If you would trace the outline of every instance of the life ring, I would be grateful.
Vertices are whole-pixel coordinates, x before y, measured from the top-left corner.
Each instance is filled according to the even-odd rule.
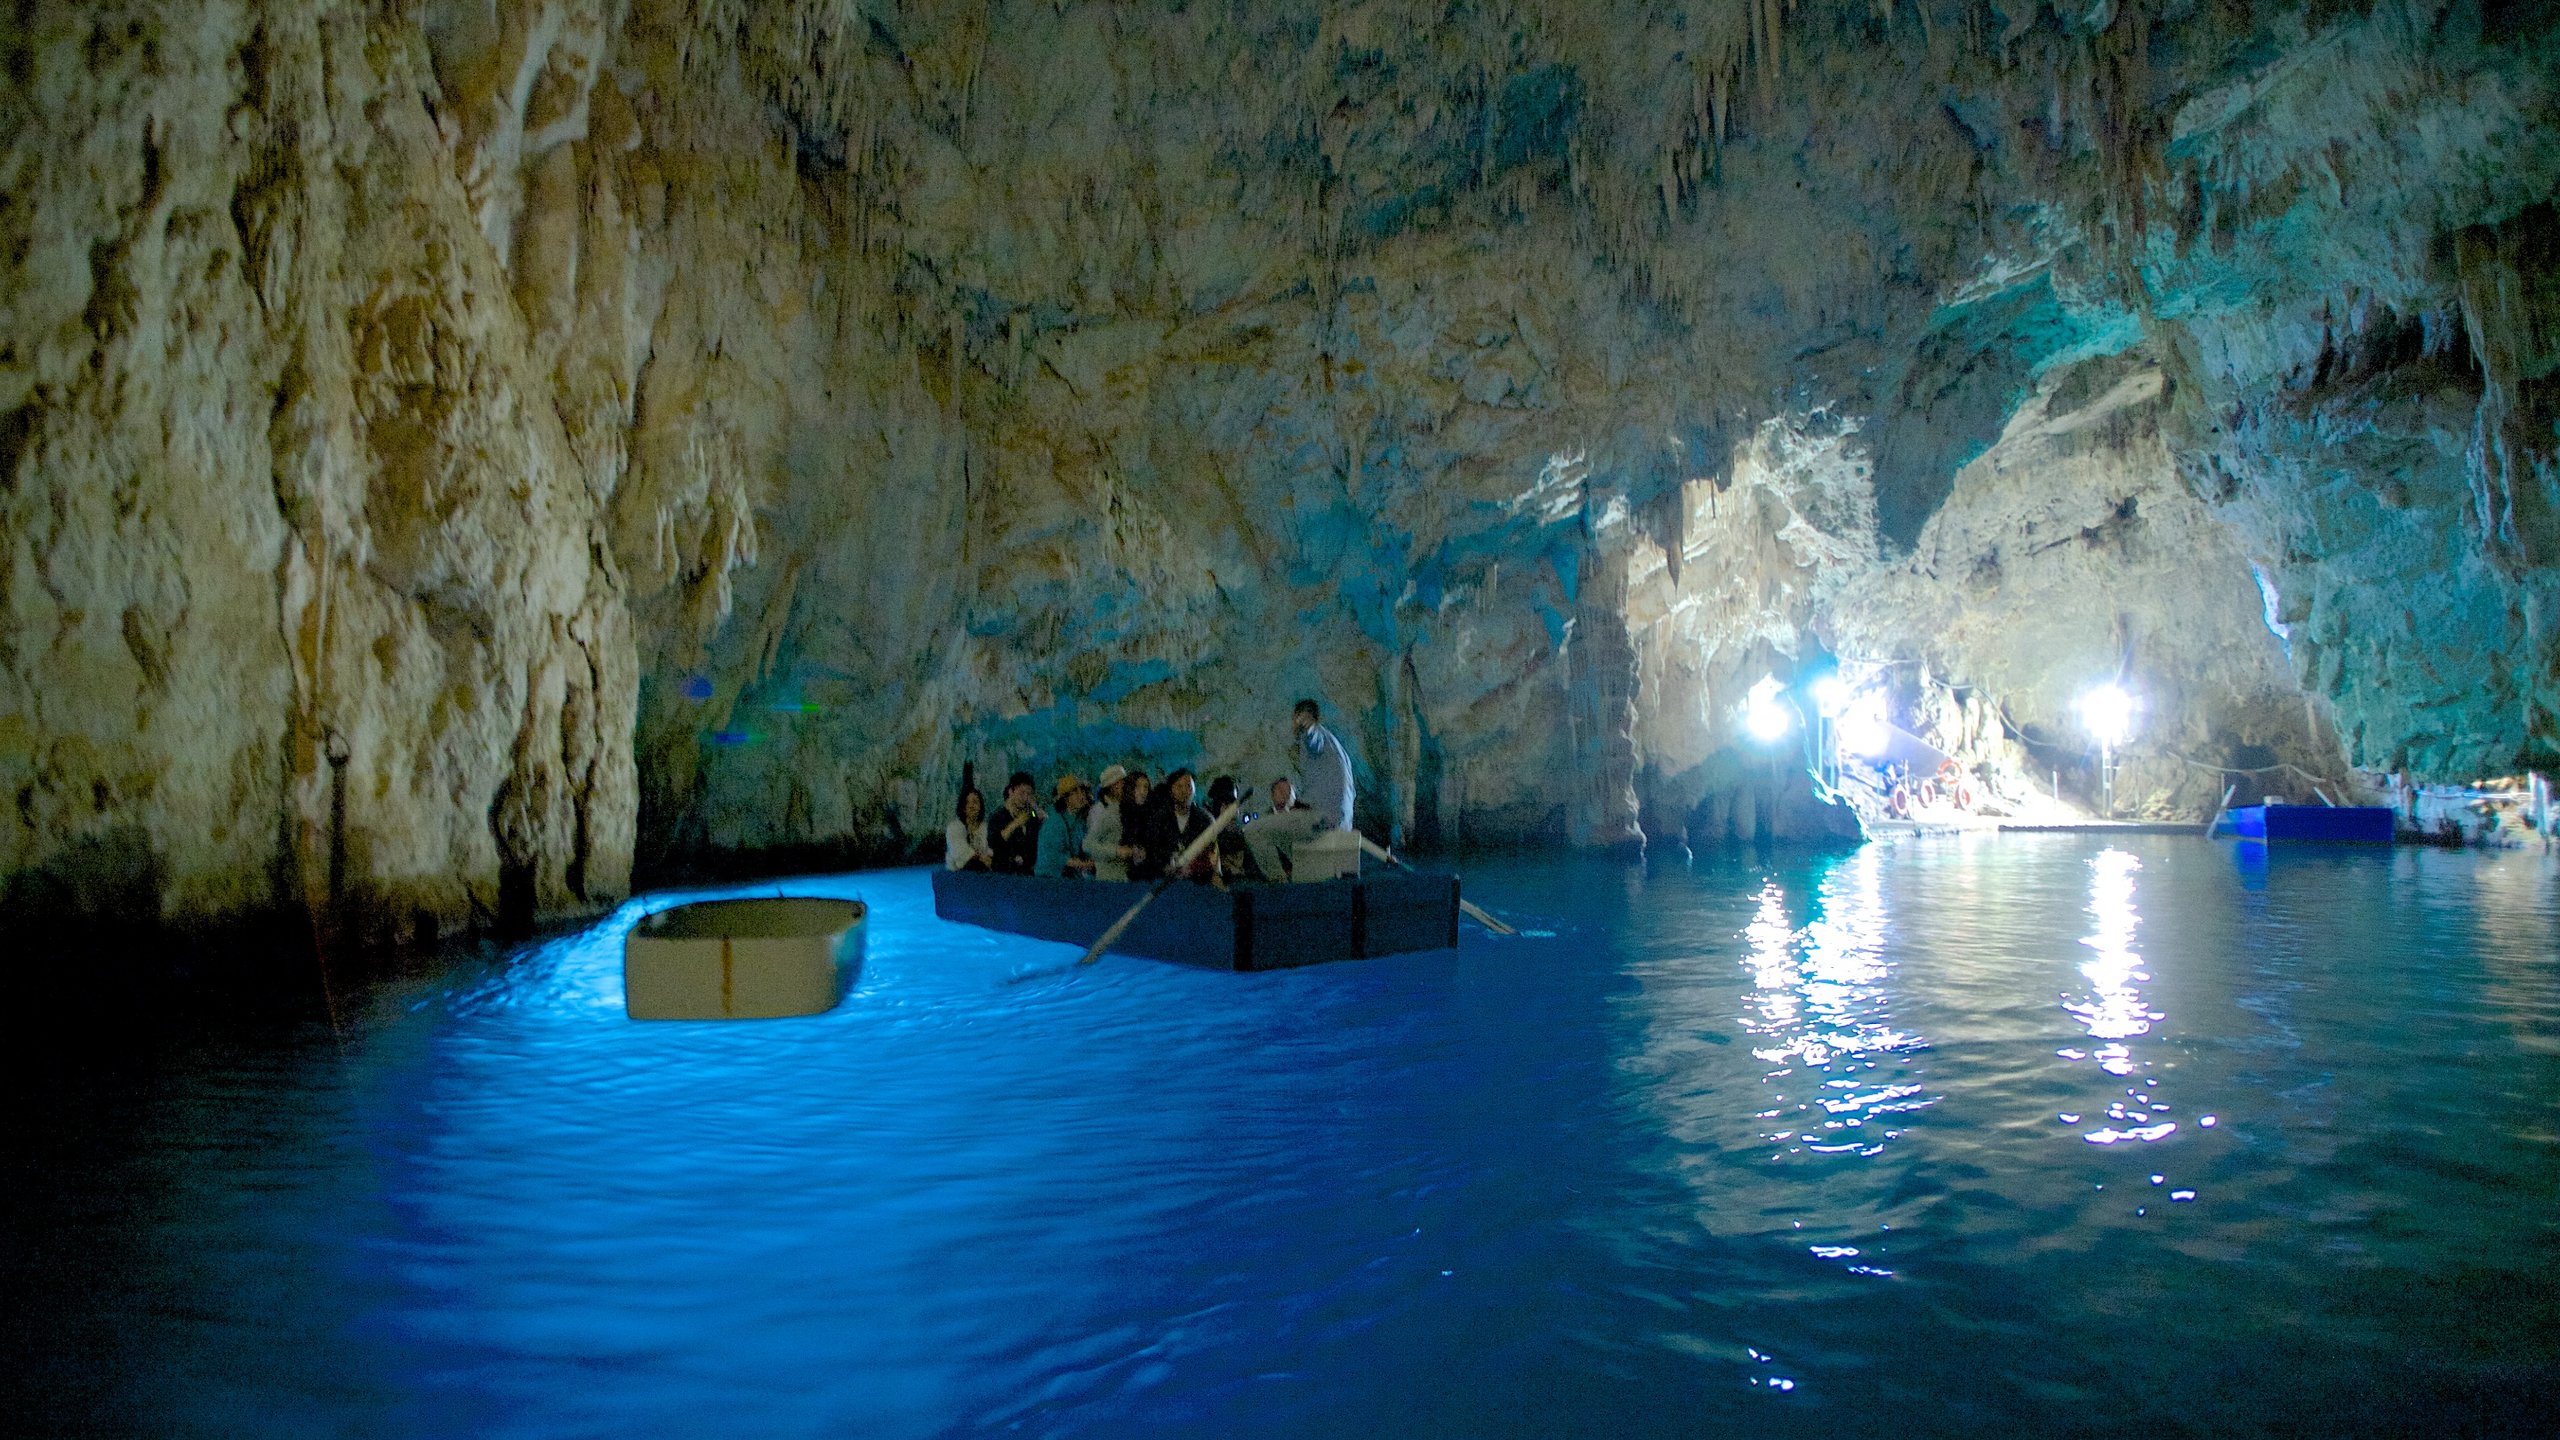
[[[1942,796],[1959,809],[1969,811],[1973,808],[1976,799],[1969,770],[1954,757],[1942,760],[1931,787],[1924,791],[1923,803],[1933,803]]]
[[[1935,778],[1922,781],[1918,788],[1916,800],[1919,807],[1925,809],[1936,806],[1940,798],[1940,790]]]
[[[1896,783],[1888,794],[1887,805],[1889,813],[1896,818],[1907,818],[1911,810],[1911,797],[1909,787],[1901,783]]]

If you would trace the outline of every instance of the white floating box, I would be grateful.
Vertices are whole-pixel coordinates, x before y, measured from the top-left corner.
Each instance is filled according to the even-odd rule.
[[[626,1013],[633,1019],[780,1018],[824,1013],[839,1004],[858,975],[863,960],[867,911],[861,901],[814,897],[771,897],[706,901],[673,907],[644,918],[625,939]]]

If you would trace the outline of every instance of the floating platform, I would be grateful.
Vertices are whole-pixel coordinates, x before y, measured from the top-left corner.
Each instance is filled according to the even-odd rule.
[[[2227,831],[2238,838],[2263,842],[2393,844],[2395,837],[2395,814],[2389,807],[2278,805],[2237,807],[2228,812]]]
[[[675,906],[646,917],[626,936],[624,964],[626,1011],[630,1018],[658,1020],[780,1018],[821,1014],[839,1005],[860,971],[865,952],[867,909],[861,901],[818,897],[766,897],[707,901]]]
[[[1119,953],[1235,971],[1272,970],[1340,960],[1454,947],[1458,943],[1459,887],[1456,877],[1375,871],[1364,876],[1298,884],[1237,886],[1227,889],[1178,881],[1149,905],[1112,948]],[[945,871],[932,874],[935,912],[940,919],[1079,946],[1089,945],[1147,892],[1147,884]]]

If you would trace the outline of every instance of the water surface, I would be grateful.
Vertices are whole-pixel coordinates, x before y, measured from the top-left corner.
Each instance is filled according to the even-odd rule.
[[[2550,1434],[2560,1406],[2560,883],[2540,853],[2354,852],[2257,855],[2194,839],[2049,837],[1912,842],[1839,854],[1654,863],[1494,860],[1469,866],[1468,893],[1534,933],[1442,953],[1243,976],[1114,958],[1067,981],[1004,982],[1072,951],[933,921],[923,870],[793,882],[874,906],[869,969],[838,1012],[805,1021],[635,1025],[621,1015],[619,941],[648,900],[579,935],[337,996],[340,1020],[213,1019],[54,1079],[16,1177],[13,1340],[44,1416],[148,1433],[315,1435],[1835,1435],[2098,1431]]]

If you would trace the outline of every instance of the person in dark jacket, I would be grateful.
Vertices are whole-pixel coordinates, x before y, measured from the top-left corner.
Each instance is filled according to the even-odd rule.
[[[1028,772],[1016,771],[1007,782],[1004,807],[988,823],[996,873],[1032,875],[1037,861],[1039,835],[1044,817],[1034,803],[1034,780]]]
[[[1220,882],[1261,877],[1251,862],[1241,816],[1219,832],[1211,848],[1217,859],[1216,873]],[[1238,801],[1238,783],[1233,776],[1222,775],[1212,780],[1207,793],[1206,809],[1213,820]]]
[[[1123,804],[1124,837],[1137,852],[1129,862],[1129,880],[1149,881],[1161,878],[1162,868],[1153,849],[1153,839],[1166,798],[1162,790],[1154,786],[1144,770],[1136,770],[1128,776]]]
[[[1147,844],[1150,878],[1161,878],[1181,852],[1208,829],[1212,818],[1209,812],[1194,803],[1196,780],[1188,769],[1178,769],[1168,775],[1160,793],[1161,804],[1154,817]],[[1215,875],[1215,857],[1205,852],[1194,859],[1185,874],[1195,881],[1205,882]]]

